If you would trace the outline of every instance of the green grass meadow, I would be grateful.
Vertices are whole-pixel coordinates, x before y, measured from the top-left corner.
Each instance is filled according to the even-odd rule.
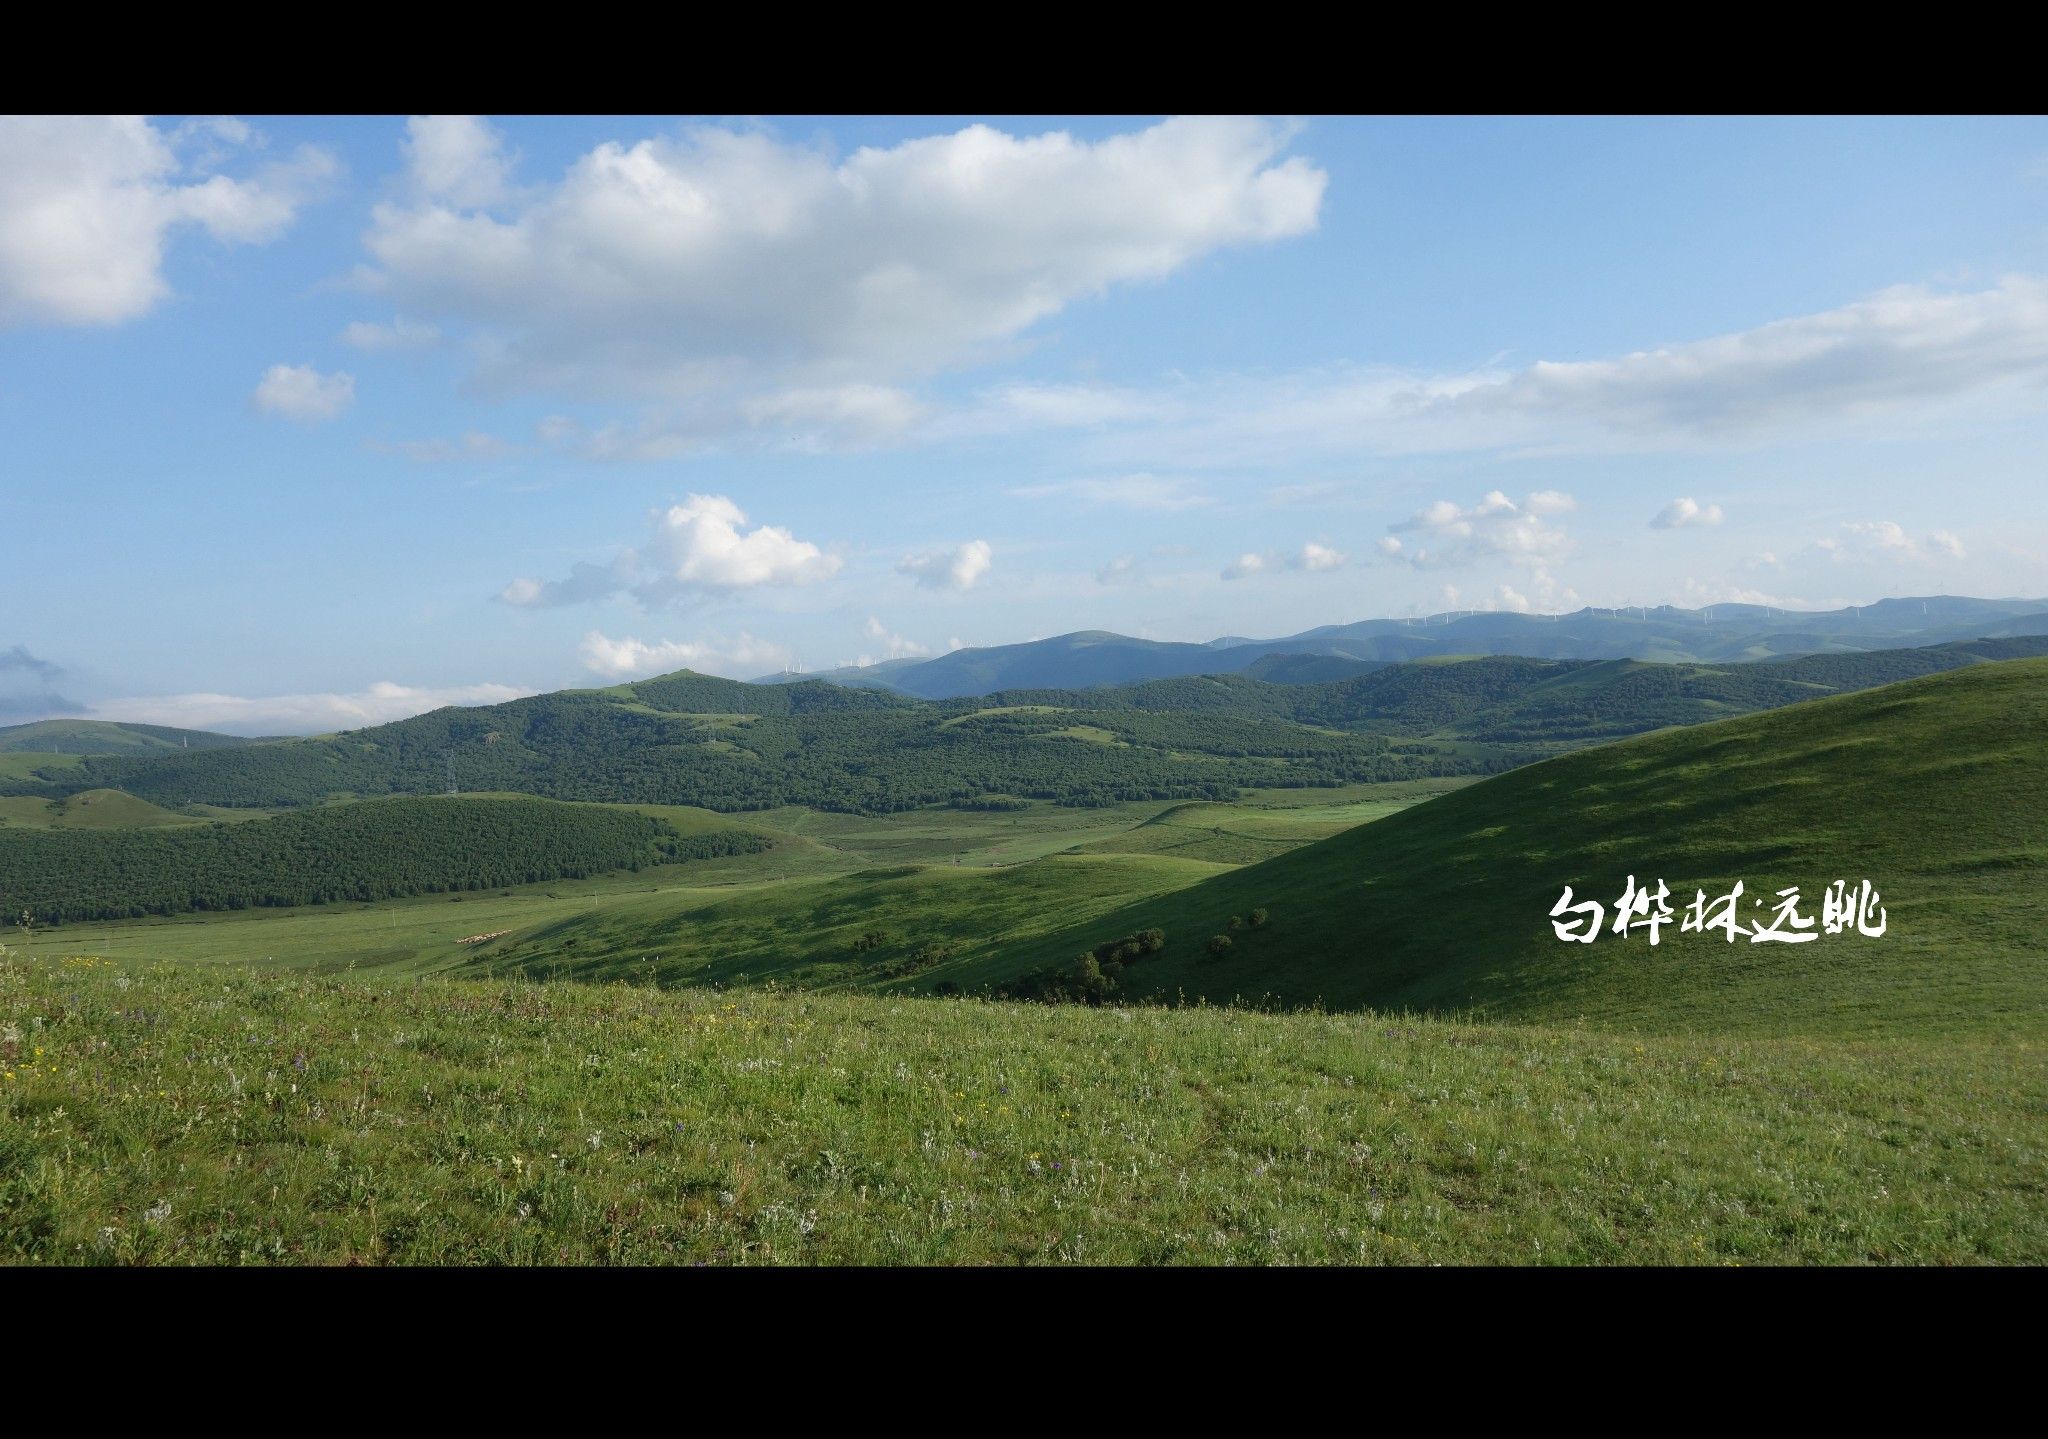
[[[2018,1263],[2048,1258],[2047,1072],[2036,1047],[1663,1037],[1380,1015],[1026,1005],[785,991],[360,977],[161,964],[138,972],[86,959],[21,958],[0,960],[0,1253],[29,1263],[658,1264],[1531,1264]]]

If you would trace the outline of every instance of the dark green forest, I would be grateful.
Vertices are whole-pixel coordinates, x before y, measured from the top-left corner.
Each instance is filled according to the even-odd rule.
[[[557,804],[523,797],[399,797],[320,808],[262,819],[165,830],[80,831],[0,829],[0,911],[13,921],[25,912],[39,924],[194,911],[380,900],[424,893],[481,889],[589,876],[615,870],[760,851],[773,841],[752,831],[733,830],[684,835],[652,817],[623,810]]]
[[[99,787],[123,789],[160,805],[299,806],[337,797],[432,792],[444,787],[450,755],[461,788],[520,792],[567,800],[679,804],[732,812],[797,804],[832,811],[880,814],[999,793],[1075,806],[1097,806],[1132,800],[1230,798],[1245,786],[1311,786],[1492,772],[1524,757],[1397,750],[1380,736],[1319,734],[1288,721],[1240,716],[1185,717],[1134,710],[1088,721],[1115,734],[1116,744],[1060,735],[1073,719],[1046,715],[966,716],[937,705],[750,716],[713,724],[700,715],[659,713],[602,693],[569,692],[474,709],[447,709],[367,731],[141,761],[93,759],[23,792],[65,793]]]

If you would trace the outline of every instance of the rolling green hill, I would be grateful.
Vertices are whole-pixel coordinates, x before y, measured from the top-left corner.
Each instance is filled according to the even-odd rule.
[[[1124,972],[1127,992],[1433,1011],[1653,1029],[1793,1033],[1979,1032],[2039,1035],[2048,1005],[2048,659],[1982,665],[1761,714],[1580,751],[1506,774],[1267,862],[1236,869],[944,976],[961,985],[998,982],[1152,925],[1166,930],[1168,947]],[[1741,923],[1767,922],[1778,890],[1798,885],[1805,918],[1819,918],[1823,885],[1867,880],[1880,891],[1888,928],[1880,939],[1850,931],[1792,945],[1663,930],[1659,946],[1605,932],[1592,944],[1560,942],[1549,916],[1565,885],[1612,908],[1630,876],[1649,886],[1663,879],[1680,916],[1701,888],[1712,900],[1742,880]],[[1224,959],[1210,958],[1205,943],[1219,933],[1233,940]],[[1267,922],[1233,930],[1230,919],[1264,909]]]
[[[522,792],[571,801],[684,804],[730,812],[798,805],[839,812],[884,813],[1006,794],[1083,807],[1146,799],[1228,798],[1243,787],[1324,785],[1488,772],[1526,757],[1505,752],[1460,752],[1426,744],[1404,748],[1373,735],[1334,733],[1240,704],[1240,711],[1185,715],[1138,707],[1091,712],[1080,734],[1072,715],[966,701],[942,705],[823,684],[747,685],[686,672],[600,691],[566,691],[484,707],[447,709],[360,731],[148,759],[94,758],[20,792],[60,795],[68,789],[119,788],[168,808],[194,803],[265,808],[320,803],[338,797],[440,792],[451,762],[462,789]]]
[[[65,770],[76,768],[85,757],[81,755],[27,751],[23,752],[0,752],[0,794],[18,787],[39,789],[48,788],[49,777],[59,775]]]
[[[252,743],[251,739],[216,733],[152,725],[66,718],[0,727],[0,752],[33,752],[75,755],[134,755],[234,747]]]
[[[177,814],[118,790],[102,789],[79,792],[58,800],[35,797],[0,797],[0,825],[56,829],[91,830],[143,829],[203,823],[195,817]]]

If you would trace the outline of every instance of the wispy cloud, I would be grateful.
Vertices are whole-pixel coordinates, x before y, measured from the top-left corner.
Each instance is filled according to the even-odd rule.
[[[480,462],[506,458],[517,453],[517,447],[493,435],[479,431],[470,431],[455,439],[437,438],[418,440],[403,440],[387,445],[381,442],[372,442],[372,448],[394,452],[417,463],[436,464],[463,462]]]
[[[446,687],[411,687],[384,680],[358,692],[245,696],[217,693],[192,693],[112,699],[90,706],[91,717],[244,734],[311,733],[381,724],[446,706],[466,706],[502,703],[534,692],[494,683]]]
[[[613,680],[641,677],[685,668],[746,679],[791,663],[794,654],[784,646],[743,631],[730,640],[718,637],[700,641],[659,640],[647,641],[627,636],[612,638],[595,629],[585,633],[579,648],[584,668]]]
[[[439,329],[432,325],[399,319],[389,322],[355,321],[345,326],[340,335],[343,342],[355,348],[370,351],[398,351],[424,349],[437,344],[441,337]]]
[[[1062,387],[1040,406],[1019,405],[1012,392],[992,391],[935,427],[965,434],[1087,428],[1084,452],[1100,463],[1209,469],[1334,456],[1673,450],[1745,444],[1879,415],[1892,427],[1940,417],[1953,404],[1999,401],[2039,409],[2048,372],[2048,278],[2016,274],[1991,287],[1970,292],[1904,284],[1831,310],[1769,322],[1751,329],[1602,359],[1436,373],[1382,367],[1336,366],[1279,374],[1182,377],[1150,386]]]
[[[1180,511],[1213,505],[1213,498],[1194,489],[1186,479],[1139,473],[1110,477],[1080,478],[1015,487],[1008,494],[1022,499],[1063,501],[1080,507],[1116,507],[1144,511]]]
[[[336,418],[355,401],[354,377],[346,372],[323,374],[310,365],[277,364],[266,371],[253,393],[253,403],[258,410],[302,423],[316,423]]]

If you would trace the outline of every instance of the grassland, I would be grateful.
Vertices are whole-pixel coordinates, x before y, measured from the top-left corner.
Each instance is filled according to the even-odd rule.
[[[630,873],[376,903],[67,926],[18,938],[0,959],[0,1258],[39,1263],[2048,1263],[2048,661],[2009,661],[1579,752],[1491,779],[1247,792],[1239,801],[980,811],[938,806],[879,817],[788,808],[745,815],[775,849]],[[1867,876],[1883,890],[1887,934],[1760,946],[1680,933],[1559,944],[1548,913],[1564,882],[1611,904],[1626,874],[1669,881],[1675,906],[1741,878],[1755,894]],[[1155,924],[1169,943],[1128,970],[1127,994],[1167,1003],[1094,1009],[972,998],[973,991]],[[637,805],[681,836],[731,828],[733,815]],[[1203,940],[1230,932],[1230,958],[1209,958]]]
[[[1450,1020],[1191,1009],[1111,1010],[784,992],[345,977],[158,965],[139,971],[52,953],[38,940],[0,963],[0,1257],[40,1263],[1669,1263],[2012,1263],[2048,1260],[2048,1157],[2041,1142],[2048,1083],[2038,1047],[1963,1043],[1840,1044],[1628,1035]]]
[[[82,764],[84,756],[79,754],[35,752],[31,751],[15,752],[0,751],[0,780],[34,780],[42,770],[60,771],[75,768]]]
[[[1212,877],[1219,866],[1178,856],[1094,851],[1184,808],[1169,801],[1080,810],[1042,803],[1017,812],[988,813],[939,807],[877,818],[789,809],[744,816],[744,825],[780,841],[771,851],[582,879],[381,901],[68,924],[56,933],[61,943],[134,964],[160,960],[418,974],[460,968],[483,972],[514,969],[572,977],[630,977],[672,984],[747,976],[832,985],[875,983],[874,970],[943,936],[965,954],[1051,931],[1131,899]],[[1238,805],[1202,807],[1212,822],[1261,832],[1261,856],[1277,845],[1303,844],[1463,784],[1445,779],[1408,785],[1251,793]],[[633,806],[685,836],[733,829],[737,818],[685,807]],[[852,939],[880,928],[891,938],[852,966]],[[487,946],[459,946],[458,939],[497,930],[511,933]]]

